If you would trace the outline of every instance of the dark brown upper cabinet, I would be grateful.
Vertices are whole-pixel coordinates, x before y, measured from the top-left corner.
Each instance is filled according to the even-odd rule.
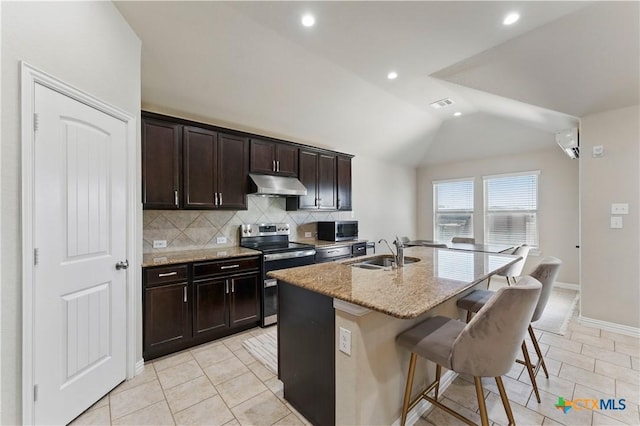
[[[142,178],[143,186],[142,190],[143,208],[148,209],[177,209],[181,207],[181,165],[182,125],[142,117]]]
[[[248,190],[247,170],[248,166],[248,139],[216,132],[198,127],[185,126],[183,136],[184,180],[184,207],[192,209],[215,209],[219,208],[240,210],[247,209],[246,197]]]
[[[306,150],[300,149],[299,160],[299,179],[307,190],[307,196],[291,197],[287,198],[287,210],[337,210],[336,161],[336,155],[328,152]]]
[[[337,161],[337,209],[348,211],[352,210],[352,184],[351,161],[351,157],[347,156],[337,155]]]
[[[251,139],[250,146],[250,169],[251,173],[256,173],[285,176],[298,176],[298,147],[292,145],[257,139]]]

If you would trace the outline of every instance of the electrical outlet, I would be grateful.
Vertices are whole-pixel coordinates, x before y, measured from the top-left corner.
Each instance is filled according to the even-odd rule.
[[[339,350],[344,353],[350,356],[351,354],[351,331],[344,328],[340,326],[339,343]]]
[[[166,248],[167,246],[167,241],[165,240],[153,240],[153,248]]]
[[[610,228],[615,229],[619,229],[623,228],[623,221],[622,217],[618,216],[611,216],[610,221]]]
[[[312,233],[310,232],[305,232],[304,234],[305,238],[310,238],[312,237]]]
[[[225,244],[227,241],[226,237],[217,237],[216,239],[216,243],[219,244]]]

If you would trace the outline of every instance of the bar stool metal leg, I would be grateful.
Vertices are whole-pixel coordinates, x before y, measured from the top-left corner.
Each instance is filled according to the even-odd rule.
[[[441,375],[442,366],[438,364],[436,366],[436,382],[434,390],[434,399],[438,401],[439,387]]]
[[[480,411],[481,423],[482,426],[488,426],[489,424],[487,411],[486,407],[481,379],[480,377],[474,377],[474,380],[479,407]]]
[[[538,403],[542,402],[541,401],[535,377],[535,375],[531,361],[525,341],[523,341],[522,346],[522,350],[524,358],[524,364],[528,372]]]
[[[544,358],[542,354],[536,337],[532,327],[533,326],[529,325],[528,331],[534,346],[534,348],[538,357],[539,363],[542,367],[546,378],[549,378],[549,376],[546,365],[544,361]]]
[[[502,401],[505,411],[509,421],[509,426],[513,425],[515,426],[515,421],[505,389],[501,377],[495,377],[496,382]]]
[[[416,354],[412,352],[410,360],[409,369],[405,390],[401,418],[401,426],[405,425],[409,407],[411,396],[411,391],[412,389],[415,370],[417,358]]]

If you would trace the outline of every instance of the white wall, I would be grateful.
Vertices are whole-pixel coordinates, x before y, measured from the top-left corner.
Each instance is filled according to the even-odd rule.
[[[432,181],[436,180],[469,177],[475,177],[474,192],[474,233],[477,241],[484,242],[483,195],[483,176],[496,174],[536,170],[540,170],[539,183],[539,232],[540,256],[529,255],[523,273],[530,273],[544,256],[554,256],[560,258],[563,262],[558,281],[569,283],[578,283],[578,250],[574,247],[579,244],[578,175],[578,161],[571,159],[556,147],[538,151],[476,160],[425,166],[418,170],[417,198],[418,206],[417,229],[419,238],[433,239],[433,198]]]
[[[1,383],[2,424],[21,424],[21,361],[22,307],[21,292],[21,230],[20,217],[21,193],[20,84],[19,61],[23,61],[107,102],[139,118],[140,112],[140,62],[141,42],[111,2],[2,2],[1,30],[2,82],[2,121],[0,154],[2,178],[0,202],[2,206],[0,217],[0,228],[2,243],[0,255],[2,288]],[[139,137],[135,143],[139,147]]]
[[[362,239],[375,240],[386,238],[390,243],[395,239],[395,235],[413,238],[416,234],[416,170],[405,166],[393,165],[385,161],[356,155],[352,161],[353,205],[353,217],[359,221],[359,234]],[[382,252],[388,251],[383,242],[383,246],[377,245],[376,249]]]
[[[640,109],[636,106],[586,116],[581,119],[580,145],[582,155],[580,169],[581,240],[581,282],[582,290],[581,317],[637,328],[640,327],[639,307],[640,303],[640,193],[639,150],[640,132]],[[610,229],[611,203],[629,203],[629,214],[623,216],[623,229]],[[604,157],[594,159],[591,154],[593,146],[604,146]]]

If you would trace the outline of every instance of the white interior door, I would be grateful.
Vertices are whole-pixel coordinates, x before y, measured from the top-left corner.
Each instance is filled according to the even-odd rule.
[[[126,378],[126,271],[116,269],[116,263],[126,260],[127,178],[126,123],[42,85],[35,84],[34,102],[37,121],[35,136],[34,181],[34,246],[37,251],[34,271],[34,381],[37,388],[35,424],[66,424]]]

